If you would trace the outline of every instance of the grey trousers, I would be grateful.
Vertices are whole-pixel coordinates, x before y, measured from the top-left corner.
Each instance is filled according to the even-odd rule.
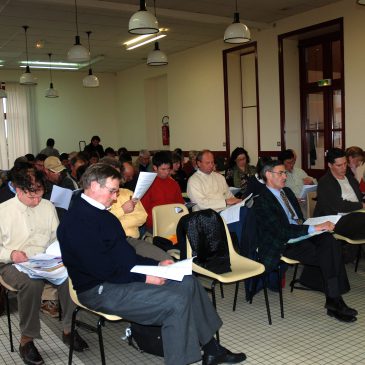
[[[144,257],[151,258],[157,261],[161,261],[169,259],[171,260],[172,259],[170,255],[158,247],[149,242],[143,240],[137,239],[131,237],[127,237],[127,240],[130,245],[135,249],[137,254]]]
[[[194,276],[186,276],[182,282],[168,280],[164,285],[160,286],[137,282],[126,284],[120,284],[104,283],[78,295],[80,302],[91,309],[120,316],[130,321],[146,325],[161,325],[165,360],[166,365],[185,365],[201,360],[201,346],[209,342],[222,323],[205,290]]]
[[[30,279],[26,274],[19,272],[12,264],[2,264],[0,267],[0,274],[5,282],[14,288],[18,290],[17,296],[18,302],[18,308],[20,320],[20,329],[21,335],[33,338],[41,338],[40,331],[40,316],[41,298],[45,283],[51,284],[45,280],[37,279]],[[57,290],[63,314],[63,327],[65,332],[70,332],[71,326],[72,315],[75,305],[70,298],[69,293],[68,280],[65,280],[65,282],[58,286],[54,286]]]

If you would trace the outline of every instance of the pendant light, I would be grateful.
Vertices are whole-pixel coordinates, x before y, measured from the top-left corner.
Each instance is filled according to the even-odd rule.
[[[147,65],[152,66],[160,66],[167,65],[168,63],[167,57],[166,54],[159,49],[159,42],[155,42],[154,46],[154,50],[151,51],[148,55],[147,61]]]
[[[137,13],[133,14],[129,21],[129,33],[136,34],[154,34],[159,32],[159,28],[157,19],[154,15],[147,11],[146,4],[144,0],[140,0],[140,9]]]
[[[53,87],[52,72],[52,66],[51,59],[52,53],[50,53],[48,54],[49,58],[49,65],[50,81],[50,85],[48,89],[47,89],[45,93],[45,97],[50,98],[55,98],[59,97],[58,91]]]
[[[99,87],[99,81],[97,77],[98,76],[93,75],[90,59],[89,62],[89,69],[88,74],[83,80],[83,86],[86,87]],[[92,33],[91,31],[87,31],[88,41],[89,53],[91,56],[90,41],[90,34]]]
[[[24,31],[25,35],[26,55],[26,59],[27,63],[25,72],[21,75],[19,82],[23,85],[37,85],[37,79],[31,74],[29,66],[28,53],[28,48],[27,31],[29,27],[27,26],[23,26]]]
[[[236,10],[234,14],[234,22],[228,26],[224,34],[224,42],[236,44],[249,42],[251,39],[250,31],[246,25],[240,22],[238,8],[237,4],[237,0],[236,1]]]
[[[159,49],[159,42],[156,41],[154,44],[154,50],[153,50],[148,54],[147,61],[147,65],[150,66],[163,66],[168,64],[168,62],[166,54]],[[156,5],[155,0],[154,1],[154,14],[156,18]]]
[[[78,19],[77,4],[76,0],[75,1],[75,17],[76,29],[75,44],[69,50],[67,56],[69,61],[76,62],[84,62],[89,60],[90,59],[90,55],[87,49],[81,45],[78,27]]]
[[[5,85],[2,81],[1,83],[0,88],[0,99],[7,98],[7,94],[5,90]]]

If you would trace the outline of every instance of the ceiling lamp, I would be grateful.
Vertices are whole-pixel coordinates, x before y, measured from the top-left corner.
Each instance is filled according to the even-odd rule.
[[[89,62],[89,71],[88,76],[86,76],[83,80],[83,86],[91,88],[92,87],[99,87],[99,81],[97,77],[98,76],[93,75],[90,59]],[[92,33],[91,31],[87,31],[88,41],[89,53],[91,56],[90,41],[90,34]]]
[[[7,94],[5,90],[5,84],[2,82],[0,86],[0,99],[7,98]]]
[[[78,20],[77,5],[76,0],[75,1],[75,9],[76,29],[75,44],[69,50],[67,56],[69,61],[76,62],[84,62],[89,60],[90,56],[89,52],[86,48],[81,45],[78,27]]]
[[[160,66],[167,65],[168,63],[167,57],[166,54],[159,49],[159,42],[155,42],[154,46],[154,50],[151,51],[148,55],[147,61],[147,65],[152,66]]]
[[[28,53],[28,47],[27,34],[28,26],[23,26],[23,27],[25,34],[26,55],[27,64],[26,66],[26,70],[21,76],[19,82],[23,85],[36,85],[37,83],[37,79],[31,74],[29,66]]]
[[[237,4],[237,0],[236,1],[236,10],[234,14],[234,22],[228,26],[224,34],[224,42],[236,44],[249,42],[251,39],[250,31],[246,25],[240,22]]]
[[[136,34],[154,34],[159,32],[159,28],[157,19],[154,15],[147,11],[145,2],[144,0],[140,0],[140,9],[137,13],[133,14],[129,21],[129,33]]]
[[[48,54],[49,58],[49,63],[50,81],[50,85],[48,89],[47,89],[45,93],[45,97],[50,98],[55,98],[59,97],[58,91],[54,89],[53,85],[52,76],[52,66],[51,59],[52,53],[50,53]]]

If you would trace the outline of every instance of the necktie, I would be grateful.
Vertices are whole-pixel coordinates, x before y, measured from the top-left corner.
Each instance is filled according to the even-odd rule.
[[[280,192],[280,195],[291,216],[291,219],[297,222],[299,225],[303,223],[303,221],[297,217],[297,216],[295,212],[290,204],[290,203],[284,191],[282,189]]]

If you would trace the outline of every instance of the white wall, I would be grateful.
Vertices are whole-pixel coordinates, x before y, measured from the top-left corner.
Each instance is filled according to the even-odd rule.
[[[38,85],[34,86],[36,91],[38,143],[39,150],[44,148],[47,139],[52,136],[56,141],[55,147],[62,151],[70,152],[78,149],[78,142],[85,139],[88,144],[93,135],[99,135],[104,146],[119,147],[116,131],[117,129],[116,90],[116,75],[111,73],[97,74],[101,84],[99,88],[84,88],[81,81],[86,74],[81,72],[69,72],[53,70],[53,85],[59,92],[60,98],[45,98],[44,94],[49,85],[49,71],[31,71],[38,79]],[[11,81],[18,82],[22,71],[11,71],[1,70],[0,79],[7,82]]]

